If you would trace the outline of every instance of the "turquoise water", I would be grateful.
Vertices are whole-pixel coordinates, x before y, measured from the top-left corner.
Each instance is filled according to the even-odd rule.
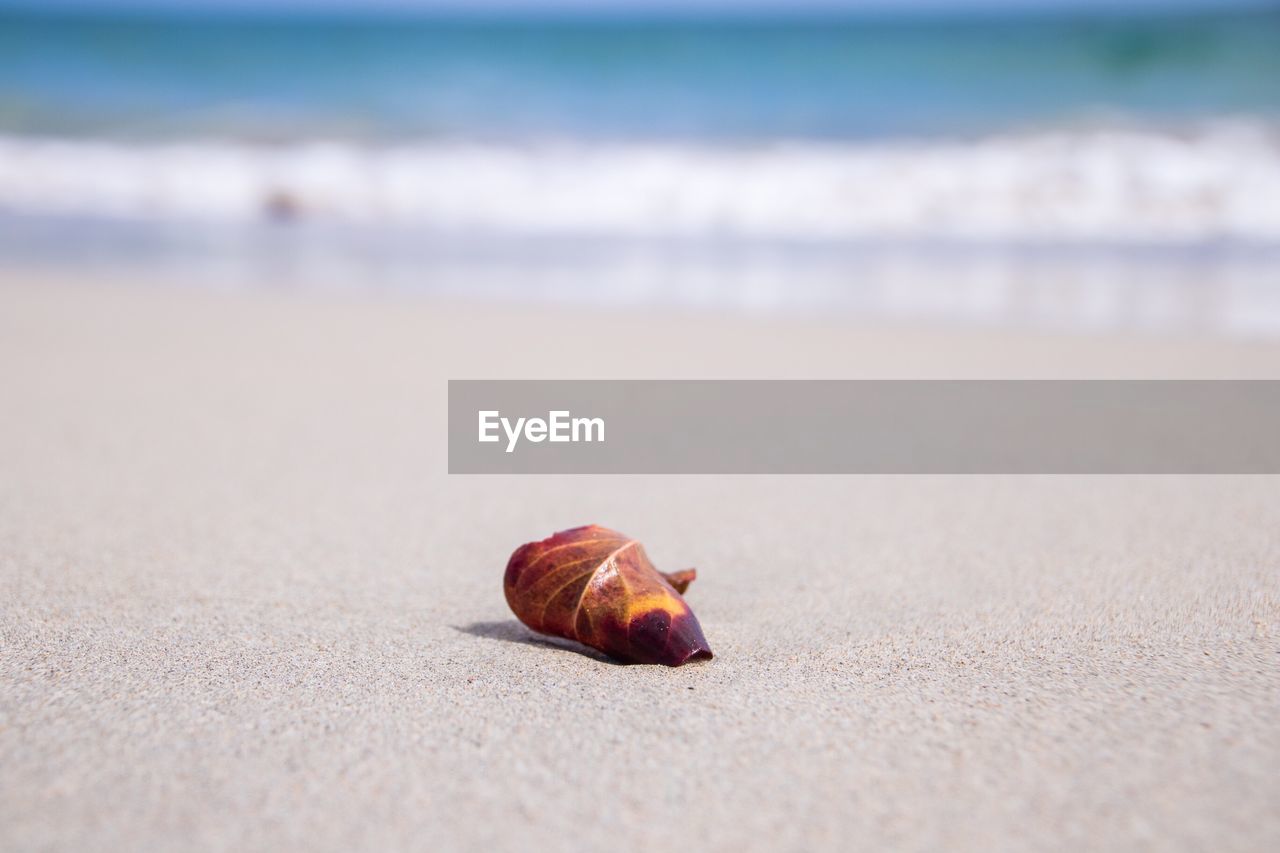
[[[284,287],[393,288],[472,298],[851,313],[874,318],[1280,335],[1280,15],[1279,11],[1189,16],[716,22],[538,21],[471,22],[417,19],[46,16],[0,12],[0,265],[158,271],[161,278]]]
[[[775,22],[471,22],[411,19],[244,19],[179,17],[57,16],[0,11],[0,134],[147,137],[214,135],[249,139],[374,138],[730,140],[763,138],[846,139],[965,134],[1051,125],[1127,121],[1173,125],[1225,116],[1280,117],[1280,10],[1158,18],[1012,18]]]

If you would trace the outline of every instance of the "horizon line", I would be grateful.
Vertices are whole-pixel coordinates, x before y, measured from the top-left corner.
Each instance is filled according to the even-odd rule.
[[[816,21],[877,21],[1018,19],[1047,20],[1204,17],[1239,14],[1280,13],[1280,0],[1180,0],[1162,5],[1146,2],[1092,0],[1088,2],[1014,3],[983,0],[959,7],[945,2],[926,2],[916,5],[874,2],[854,8],[841,8],[823,2],[781,5],[753,3],[739,8],[690,8],[687,4],[607,9],[555,2],[539,8],[516,5],[469,6],[446,3],[434,7],[394,3],[337,4],[317,6],[294,4],[274,5],[244,0],[214,3],[178,4],[163,0],[98,3],[81,0],[52,4],[35,0],[0,0],[0,14],[15,13],[45,18],[84,17],[214,20],[377,20],[498,23],[506,22],[657,23],[778,23]]]

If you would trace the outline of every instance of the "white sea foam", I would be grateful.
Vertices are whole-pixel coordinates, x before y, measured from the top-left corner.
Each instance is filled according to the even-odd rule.
[[[127,143],[80,139],[0,138],[0,208],[12,213],[157,220],[242,222],[286,218],[431,230],[540,236],[835,241],[855,239],[921,239],[1142,242],[1171,243],[1221,238],[1280,243],[1280,141],[1271,128],[1255,123],[1224,123],[1183,135],[1133,130],[1058,131],[966,141],[834,143],[796,142],[749,146],[636,143],[563,143],[495,145],[436,142],[376,147],[326,141],[273,147],[236,142]]]

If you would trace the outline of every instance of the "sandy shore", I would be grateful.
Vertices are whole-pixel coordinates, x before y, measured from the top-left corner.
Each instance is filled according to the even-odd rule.
[[[1077,848],[1263,850],[1280,848],[1280,488],[1277,478],[449,478],[444,472],[445,379],[488,377],[1011,377],[1280,377],[1280,345],[1160,338],[1089,338],[861,328],[834,323],[446,306],[409,300],[214,293],[115,283],[77,284],[0,276],[0,849],[662,849],[721,850]],[[516,544],[591,521],[641,537],[660,568],[699,567],[689,598],[718,657],[680,670],[619,666],[532,639],[505,608],[500,573]]]

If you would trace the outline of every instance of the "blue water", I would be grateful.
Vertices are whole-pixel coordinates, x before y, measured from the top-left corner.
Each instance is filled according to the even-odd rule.
[[[1280,117],[1280,10],[1147,18],[994,18],[777,22],[476,22],[383,18],[305,19],[79,16],[0,12],[0,134],[160,137],[216,134],[256,140],[308,138],[428,138],[829,139],[976,133],[1065,123],[1134,122],[1174,125],[1225,116]]]

